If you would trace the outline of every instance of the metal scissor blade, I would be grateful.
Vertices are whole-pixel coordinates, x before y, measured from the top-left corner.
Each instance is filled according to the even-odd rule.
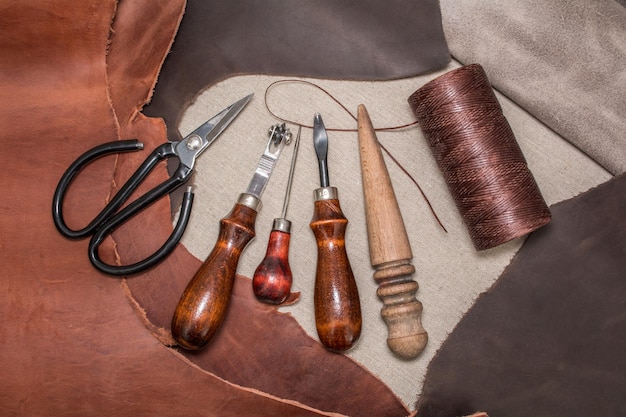
[[[203,138],[208,142],[207,146],[211,144],[225,129],[239,114],[248,103],[254,94],[250,94],[231,105],[194,130],[191,134],[195,134]]]
[[[201,125],[175,145],[176,152],[182,163],[192,169],[196,158],[213,143],[246,106],[254,94],[250,94],[234,103]]]

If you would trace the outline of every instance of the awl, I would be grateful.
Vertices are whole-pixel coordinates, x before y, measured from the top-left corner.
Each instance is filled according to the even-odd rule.
[[[301,130],[300,126],[296,137],[287,184],[281,217],[274,219],[265,256],[253,274],[253,292],[259,300],[272,304],[281,304],[289,297],[293,279],[292,272],[289,263],[289,249],[291,233],[291,221],[286,218],[292,184],[298,153]]]

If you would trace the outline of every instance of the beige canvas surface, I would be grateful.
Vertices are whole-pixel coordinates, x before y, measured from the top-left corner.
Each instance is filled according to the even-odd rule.
[[[493,0],[482,2],[441,0],[442,21],[453,61],[437,73],[401,80],[374,82],[315,80],[355,113],[358,104],[365,104],[376,127],[402,125],[414,119],[406,101],[409,95],[428,81],[462,64],[479,63],[484,67],[545,200],[549,205],[574,197],[623,171],[626,148],[624,137],[624,88],[626,44],[623,34],[626,15],[623,5],[611,0],[515,3]],[[348,355],[380,377],[410,407],[416,402],[429,361],[479,294],[491,286],[523,243],[523,238],[478,254],[475,249],[418,126],[392,132],[380,132],[378,137],[423,188],[449,233],[442,232],[415,186],[388,158],[387,163],[411,242],[420,290],[417,295],[424,305],[423,322],[430,338],[427,348],[419,358],[407,362],[394,357],[386,345],[386,328],[379,315],[381,306],[369,261],[356,132],[330,132],[329,168],[331,185],[338,186],[342,208],[349,222],[346,238],[347,249],[359,288],[363,312],[363,332],[360,342]],[[277,121],[267,112],[263,99],[267,87],[281,77],[247,75],[230,78],[206,90],[188,109],[179,128],[183,136],[227,104],[251,92],[256,94],[248,108],[199,162],[195,179],[196,205],[183,244],[197,257],[204,260],[216,240],[219,219],[228,213],[240,192],[244,192],[266,143],[266,130]],[[314,237],[308,225],[312,215],[313,191],[318,185],[317,163],[312,145],[312,131],[304,128],[288,217],[293,222],[290,261],[294,276],[293,290],[302,292],[300,302],[279,309],[294,316],[311,337],[316,337],[313,313],[313,283],[315,274],[316,252]],[[279,115],[302,124],[311,124],[314,112],[321,112],[327,127],[356,129],[356,122],[318,89],[292,82],[273,88],[268,96],[270,109]],[[292,148],[285,149],[266,191],[256,225],[257,237],[243,254],[238,272],[250,278],[264,255],[273,218],[280,216]]]
[[[430,337],[426,350],[417,359],[406,361],[395,357],[386,346],[386,328],[380,316],[381,303],[377,297],[369,259],[356,132],[329,132],[329,167],[331,184],[337,187],[342,208],[349,221],[346,237],[347,249],[358,285],[363,311],[363,331],[359,344],[347,354],[369,369],[389,385],[406,404],[412,405],[419,394],[421,383],[430,360],[477,296],[494,282],[522,244],[522,238],[479,254],[474,248],[419,127],[415,126],[394,132],[379,132],[378,138],[394,155],[421,185],[447,229],[447,234],[439,227],[418,191],[405,174],[387,158],[387,163],[411,242],[420,290],[417,295],[424,306],[423,323]],[[190,225],[182,243],[199,259],[205,259],[216,240],[219,220],[229,212],[241,192],[245,191],[267,142],[267,130],[276,120],[267,111],[264,102],[265,91],[272,82],[284,78],[252,75],[230,78],[206,90],[188,109],[179,128],[183,136],[228,104],[250,93],[256,94],[249,106],[198,162],[194,182],[196,197]],[[611,178],[611,174],[516,104],[498,93],[498,98],[547,203],[552,204],[572,197]],[[295,305],[279,308],[287,314],[292,314],[312,338],[316,338],[313,310],[313,288],[316,260],[315,240],[309,225],[313,208],[313,191],[319,184],[317,163],[312,144],[312,130],[304,127],[287,218],[293,222],[290,252],[290,263],[294,276],[293,291],[301,291],[301,298]],[[376,127],[400,125],[412,121],[413,117],[406,100],[410,94],[430,79],[461,64],[454,62],[438,73],[409,79],[381,82],[365,82],[309,80],[325,88],[356,114],[357,104],[365,104]],[[287,83],[271,88],[267,102],[274,113],[303,124],[310,124],[315,112],[321,113],[328,128],[356,128],[356,122],[319,90],[301,83]],[[247,248],[240,261],[238,272],[251,278],[264,255],[273,219],[280,216],[293,147],[285,147],[262,199],[263,206],[257,218],[256,229],[257,236]],[[288,126],[295,133],[296,125]]]

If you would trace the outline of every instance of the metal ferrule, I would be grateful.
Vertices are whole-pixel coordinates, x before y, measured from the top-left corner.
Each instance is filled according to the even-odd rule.
[[[338,199],[338,191],[336,187],[332,186],[326,187],[321,187],[314,190],[314,200],[317,201],[325,200]]]
[[[244,205],[258,212],[260,211],[262,205],[261,200],[257,197],[251,194],[247,193],[242,193],[239,197],[237,203],[240,204]]]
[[[290,233],[291,225],[291,221],[288,220],[284,218],[275,218],[273,224],[273,226],[272,230],[281,231],[281,232]]]

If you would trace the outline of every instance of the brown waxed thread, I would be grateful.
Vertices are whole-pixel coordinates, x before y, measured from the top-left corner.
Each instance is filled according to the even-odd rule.
[[[479,250],[488,249],[529,233],[551,221],[551,214],[528,167],[524,156],[504,115],[483,69],[479,64],[472,64],[451,71],[431,81],[413,93],[407,100],[426,138],[475,246]]]
[[[308,128],[313,129],[313,126],[297,122],[280,116],[272,111],[268,103],[268,98],[270,90],[277,85],[296,83],[304,84],[315,88],[327,95],[331,99],[357,122],[357,116],[352,113],[344,104],[325,89],[318,85],[310,81],[293,79],[285,79],[272,82],[265,90],[264,99],[264,105],[269,114],[283,122],[297,125]],[[414,183],[427,205],[431,213],[443,231],[447,233],[447,230],[440,219],[425,193],[417,181],[408,171],[393,155],[383,144],[379,142],[379,146],[408,178]],[[413,126],[418,122],[413,122],[401,125],[381,128],[375,128],[376,131],[390,131],[402,129]],[[345,129],[327,127],[326,131],[357,132],[357,129]]]

